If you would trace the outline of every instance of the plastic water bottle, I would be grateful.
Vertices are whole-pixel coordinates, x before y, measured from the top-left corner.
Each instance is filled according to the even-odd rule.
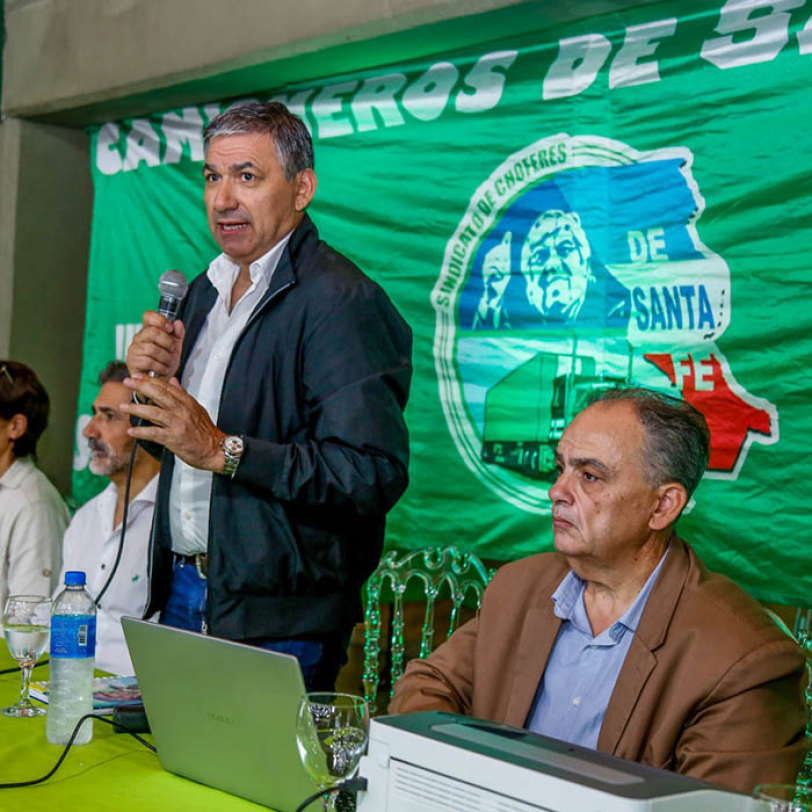
[[[46,737],[51,744],[66,745],[79,719],[93,710],[93,692],[92,685],[95,661],[96,605],[85,589],[86,573],[68,570],[65,574],[65,586],[52,605],[50,652],[50,679],[46,728]],[[87,720],[82,725],[73,744],[86,744],[92,739],[92,720]]]

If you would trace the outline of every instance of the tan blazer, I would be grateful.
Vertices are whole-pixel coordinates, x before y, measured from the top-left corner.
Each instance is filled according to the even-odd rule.
[[[674,771],[747,793],[758,783],[794,781],[804,756],[804,658],[797,645],[781,632],[755,600],[725,577],[708,571],[686,543],[676,538],[649,597],[609,703],[598,739],[598,751]],[[487,589],[480,613],[425,660],[413,660],[395,687],[390,713],[440,709],[523,727],[561,622],[554,614],[551,596],[569,569],[564,557],[556,553],[546,553],[502,566]]]

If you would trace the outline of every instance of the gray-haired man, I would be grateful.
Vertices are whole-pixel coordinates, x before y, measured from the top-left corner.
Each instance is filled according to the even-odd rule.
[[[152,551],[152,609],[162,609],[162,621],[298,655],[308,688],[332,687],[353,625],[360,615],[360,587],[376,564],[383,544],[384,518],[407,486],[408,441],[403,415],[411,378],[411,331],[382,290],[347,259],[322,242],[305,211],[316,190],[312,145],[305,124],[279,103],[248,103],[226,110],[205,128],[204,196],[210,229],[223,252],[191,286],[178,320],[172,325],[150,311],[127,356],[132,388],[152,403],[125,407],[153,425],[130,430],[133,435],[165,446]]]
[[[558,477],[550,492],[555,550],[503,566],[486,590],[480,613],[425,660],[413,660],[395,687],[390,712],[442,709],[525,727],[542,734],[749,793],[756,783],[793,781],[804,756],[803,656],[797,645],[779,630],[759,604],[728,579],[708,570],[689,546],[676,535],[675,524],[708,464],[709,437],[704,418],[687,403],[639,389],[611,391],[577,415],[565,430],[556,450]]]

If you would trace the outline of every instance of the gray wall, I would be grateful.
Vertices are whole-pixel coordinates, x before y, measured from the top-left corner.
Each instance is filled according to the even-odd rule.
[[[11,118],[0,125],[0,307],[0,357],[11,357],[34,368],[52,398],[49,427],[40,443],[39,456],[43,468],[64,494],[69,490],[84,317],[86,276],[92,195],[89,171],[88,139],[83,132]]]
[[[93,104],[273,60],[323,50],[340,43],[356,42],[421,25],[472,15],[517,4],[518,0],[267,0],[63,0],[6,0],[7,48],[2,105],[8,114],[29,116]]]
[[[69,492],[84,318],[92,197],[88,138],[82,131],[24,121],[20,123],[17,196],[13,265],[15,280],[8,355],[29,364],[37,371],[51,398],[51,412],[48,431],[43,437],[39,454],[44,469],[63,493]]]
[[[17,197],[20,132],[21,122],[13,119],[0,124],[0,357],[8,358],[11,332],[11,320],[13,309],[14,277],[14,233],[16,221],[16,203]]]

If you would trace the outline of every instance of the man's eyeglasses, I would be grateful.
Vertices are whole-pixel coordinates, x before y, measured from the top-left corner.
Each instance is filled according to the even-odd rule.
[[[0,375],[4,375],[7,379],[10,384],[14,385],[14,377],[12,373],[7,364],[3,363],[0,367]]]

